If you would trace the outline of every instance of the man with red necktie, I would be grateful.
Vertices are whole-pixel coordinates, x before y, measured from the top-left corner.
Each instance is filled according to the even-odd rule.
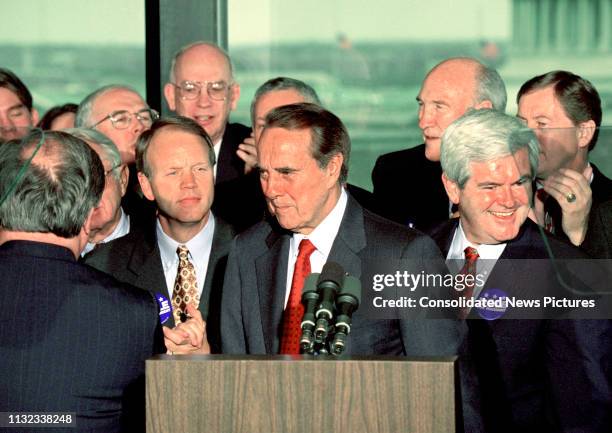
[[[311,272],[320,272],[327,261],[336,262],[349,274],[362,279],[363,291],[369,290],[365,276],[367,264],[396,262],[402,264],[404,270],[416,274],[422,271],[433,274],[446,273],[441,258],[431,239],[414,230],[402,227],[371,213],[359,205],[342,187],[347,178],[350,141],[345,127],[335,115],[315,104],[301,103],[279,107],[268,113],[258,145],[258,165],[262,189],[272,218],[256,225],[237,237],[229,257],[223,290],[221,314],[221,340],[223,353],[248,354],[298,354],[299,350],[301,312],[299,302],[305,277]],[[362,355],[375,354],[442,356],[455,354],[462,337],[462,324],[455,320],[400,320],[398,316],[385,320],[372,319],[359,309],[354,315],[345,353]]]
[[[472,287],[463,289],[463,297],[481,300],[492,294],[532,300],[541,294],[559,297],[576,295],[565,288],[578,282],[571,276],[561,285],[551,259],[578,259],[587,257],[578,248],[546,235],[529,218],[532,182],[538,169],[539,146],[535,135],[518,119],[493,110],[475,110],[467,113],[448,127],[442,138],[441,154],[442,180],[450,200],[459,207],[460,216],[438,227],[432,235],[450,264],[458,262],[459,273],[476,275],[481,280]],[[526,318],[520,309],[507,307],[501,318],[484,309],[467,307],[468,336],[460,357],[460,371],[464,427],[469,432],[511,432],[572,431],[589,432],[610,431],[611,391],[602,366],[609,361],[610,324],[608,320],[570,320],[561,309]],[[560,269],[563,260],[556,260]],[[558,320],[548,320],[551,314]]]

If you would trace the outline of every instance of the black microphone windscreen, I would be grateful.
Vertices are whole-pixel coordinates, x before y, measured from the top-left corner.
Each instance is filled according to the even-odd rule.
[[[317,290],[317,283],[319,279],[320,274],[318,273],[311,273],[306,279],[302,290],[302,294],[310,292],[316,292]]]
[[[331,281],[335,283],[339,287],[343,287],[345,273],[342,267],[338,263],[327,261],[324,265],[318,280],[317,284],[327,281]]]
[[[358,304],[361,302],[362,289],[360,280],[351,275],[345,277],[344,285],[341,291],[338,296],[348,295],[353,296],[357,300]]]

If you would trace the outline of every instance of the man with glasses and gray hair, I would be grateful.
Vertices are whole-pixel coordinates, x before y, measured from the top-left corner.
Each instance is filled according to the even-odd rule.
[[[64,131],[85,141],[98,155],[104,165],[105,183],[104,190],[100,201],[94,209],[92,216],[92,224],[87,245],[82,253],[83,256],[93,250],[96,245],[106,243],[128,234],[130,230],[130,218],[121,207],[121,200],[127,189],[129,175],[127,165],[122,162],[120,154],[114,143],[103,134],[93,129],[85,128],[75,128]]]
[[[111,139],[118,149],[123,163],[128,165],[129,174],[127,191],[122,200],[122,206],[126,212],[140,222],[149,220],[154,208],[141,196],[135,169],[135,161],[136,143],[141,133],[149,129],[153,123],[159,116],[155,110],[151,109],[135,89],[125,85],[112,84],[98,89],[86,97],[79,105],[76,116],[75,123],[76,128],[89,128],[97,130]]]
[[[178,51],[173,58],[170,70],[170,82],[164,86],[164,95],[170,109],[180,115],[193,119],[204,128],[212,140],[217,162],[214,173],[216,185],[238,178],[251,171],[256,163],[256,150],[254,146],[239,146],[250,134],[250,128],[238,123],[229,123],[230,112],[236,108],[240,95],[240,85],[234,81],[231,59],[226,52],[215,44],[200,41],[185,46]]]

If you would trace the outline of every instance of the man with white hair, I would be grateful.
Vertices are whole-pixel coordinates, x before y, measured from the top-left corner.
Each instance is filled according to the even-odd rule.
[[[442,180],[449,199],[458,206],[460,216],[443,224],[431,235],[447,259],[462,262],[460,273],[474,275],[481,283],[470,285],[457,294],[467,302],[503,295],[524,300],[546,296],[571,299],[578,295],[566,287],[577,287],[578,280],[563,270],[561,260],[587,258],[579,249],[546,235],[529,219],[532,197],[532,182],[537,172],[539,147],[536,137],[520,120],[493,110],[473,110],[461,117],[447,128],[442,137],[440,158],[443,172]],[[600,363],[608,359],[610,326],[607,320],[568,320],[571,311],[559,309],[537,311],[539,315],[526,318],[524,309],[507,306],[502,320],[495,320],[480,308],[463,308],[460,314],[468,319],[468,337],[460,363],[464,411],[465,431],[508,432],[565,431],[609,431],[608,416],[611,406],[611,393]],[[558,279],[561,274],[566,278],[564,285]]]

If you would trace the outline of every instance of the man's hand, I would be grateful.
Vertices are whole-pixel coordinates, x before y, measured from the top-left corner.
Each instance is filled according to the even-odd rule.
[[[192,305],[190,303],[187,307],[187,312],[190,317],[187,321],[179,324],[172,329],[163,326],[164,337],[164,341],[169,354],[210,354],[210,347],[207,341],[206,334],[206,324],[203,320],[200,311]]]
[[[547,178],[543,184],[544,190],[554,198],[560,205],[562,212],[562,227],[563,231],[574,245],[580,246],[584,240],[588,226],[588,218],[592,203],[592,192],[589,183],[592,173],[592,169],[589,165],[582,174],[570,169],[561,169],[556,173]]]
[[[245,162],[245,166],[244,173],[247,174],[251,172],[255,168],[257,164],[257,150],[253,133],[251,133],[251,136],[245,139],[244,142],[239,145],[239,149],[237,151],[237,155]]]

